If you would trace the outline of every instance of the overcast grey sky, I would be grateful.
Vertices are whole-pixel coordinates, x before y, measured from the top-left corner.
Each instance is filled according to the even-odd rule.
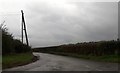
[[[106,2],[102,2],[102,0],[57,0],[0,0],[0,22],[1,24],[4,20],[6,21],[5,23],[7,27],[9,30],[8,31],[13,34],[15,38],[21,39],[21,29],[20,31],[21,25],[21,15],[20,11],[21,9],[24,10],[26,23],[27,27],[28,34],[30,45],[33,47],[38,47],[58,45],[62,44],[73,43],[88,41],[110,40],[117,39],[118,35],[118,4],[117,2],[115,3],[114,1],[119,1],[117,0],[103,0],[106,1]],[[107,2],[108,1],[112,1],[113,2]],[[94,1],[99,1],[97,2]]]

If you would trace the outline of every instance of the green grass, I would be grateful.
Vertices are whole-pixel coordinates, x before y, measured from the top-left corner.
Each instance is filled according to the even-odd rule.
[[[78,55],[79,58],[87,59],[92,60],[105,62],[109,62],[120,63],[120,57],[117,56],[119,55],[109,55],[97,56],[87,55],[89,56],[85,55]]]
[[[2,67],[3,69],[17,66],[26,64],[32,62],[33,56],[31,53],[23,53],[21,54],[15,54],[4,56],[2,56]]]
[[[73,53],[69,53],[57,52],[53,52],[50,54],[55,54],[64,56],[75,57],[77,58],[91,60],[96,61],[107,62],[120,63],[120,56],[118,55],[106,55],[100,56],[86,55],[81,55]]]

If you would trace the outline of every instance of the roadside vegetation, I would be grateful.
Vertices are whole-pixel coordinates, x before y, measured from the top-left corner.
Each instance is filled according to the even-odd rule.
[[[96,61],[107,62],[120,63],[120,56],[116,55],[104,55],[100,56],[90,55],[82,55],[73,53],[69,53],[55,52],[49,52],[50,54],[54,54],[59,55],[73,57],[83,59]]]
[[[3,56],[2,60],[3,58],[2,62],[3,61],[2,63],[3,67],[2,65],[3,69],[6,68],[14,67],[24,65],[32,62],[32,60],[34,56],[30,53],[21,53],[19,54],[15,54],[7,55]]]
[[[68,56],[80,58],[85,59],[93,60],[97,61],[110,62],[114,62],[118,63],[119,62],[120,64],[120,59],[119,52],[120,48],[119,47],[120,43],[119,39],[117,40],[106,41],[90,42],[86,42],[73,44],[69,44],[57,46],[47,47],[38,48],[34,48],[33,51],[38,52],[50,53],[59,55]]]
[[[33,59],[35,59],[35,58],[32,53],[31,47],[26,45],[27,44],[23,44],[20,40],[16,39],[13,38],[15,37],[11,36],[13,35],[9,33],[6,28],[2,29],[1,27],[0,30],[2,30],[2,69],[13,67],[21,65],[27,64],[34,61]]]

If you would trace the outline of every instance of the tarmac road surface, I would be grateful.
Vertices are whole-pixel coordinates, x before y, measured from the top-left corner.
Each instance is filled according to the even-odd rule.
[[[55,55],[51,54],[41,53],[32,53],[35,55],[40,57],[41,58],[37,61],[33,63],[26,65],[13,68],[2,70],[5,71],[118,71],[118,64],[116,63],[112,63],[98,62],[94,61],[86,60],[75,58],[64,56]]]

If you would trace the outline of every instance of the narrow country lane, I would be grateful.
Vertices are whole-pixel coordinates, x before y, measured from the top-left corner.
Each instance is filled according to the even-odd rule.
[[[34,53],[34,55],[40,56],[40,59],[37,61],[33,63],[23,66],[21,66],[17,67],[4,70],[5,71],[117,71],[118,69],[118,64],[116,63],[112,63],[98,62],[86,60],[75,58],[63,56],[53,55],[54,54],[39,53]]]

